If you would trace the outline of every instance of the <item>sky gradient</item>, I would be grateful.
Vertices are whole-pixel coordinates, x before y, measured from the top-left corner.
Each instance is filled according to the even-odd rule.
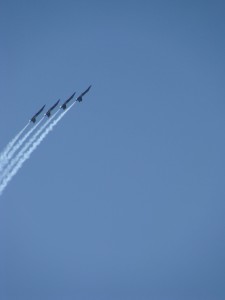
[[[225,183],[225,143],[224,139],[225,117],[225,34],[224,1],[164,1],[99,1],[53,1],[1,0],[0,5],[0,94],[1,108],[0,127],[1,134],[0,145],[1,149],[23,128],[34,113],[44,104],[49,107],[60,98],[62,102],[75,91],[79,94],[92,83],[92,88],[81,103],[77,103],[43,142],[9,185],[0,199],[0,298],[4,300],[70,299],[95,300],[107,299],[126,300],[225,300]]]

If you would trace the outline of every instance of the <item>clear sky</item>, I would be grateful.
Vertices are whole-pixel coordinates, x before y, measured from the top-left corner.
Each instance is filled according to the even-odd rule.
[[[83,101],[70,110],[50,135],[44,141],[8,186],[0,200],[0,299],[5,300],[65,300],[79,299],[86,300],[134,300],[225,300],[225,134],[225,2],[217,0],[200,0],[178,1],[154,0],[124,1],[46,0],[32,1],[0,0],[0,99],[1,103],[0,126],[0,144],[1,150],[44,103],[49,107],[59,98],[63,101],[75,91],[81,92],[91,83],[92,88]]]

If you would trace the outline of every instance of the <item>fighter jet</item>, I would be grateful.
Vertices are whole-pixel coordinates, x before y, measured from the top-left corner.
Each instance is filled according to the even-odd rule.
[[[90,90],[91,86],[91,84],[84,92],[80,94],[78,98],[77,97],[76,101],[81,102],[82,101],[82,97]]]
[[[50,117],[51,115],[52,110],[57,106],[60,100],[60,99],[45,113],[45,116]]]
[[[36,121],[37,116],[44,110],[45,106],[45,104],[34,116],[30,119],[30,123],[31,122],[35,123]]]
[[[67,105],[73,98],[76,92],[74,92],[60,107],[61,108],[64,110],[66,109]]]

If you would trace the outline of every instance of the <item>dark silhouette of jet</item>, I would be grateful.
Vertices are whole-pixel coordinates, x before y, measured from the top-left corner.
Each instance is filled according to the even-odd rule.
[[[30,123],[31,122],[35,123],[36,121],[37,116],[44,110],[45,106],[45,104],[34,116],[30,119]]]
[[[64,110],[67,108],[67,104],[72,100],[76,92],[74,92],[60,107],[61,108]]]
[[[90,90],[91,86],[91,84],[84,92],[80,94],[76,100],[76,101],[80,102],[84,99],[81,98]]]
[[[60,99],[45,113],[45,116],[50,117],[51,115],[52,110],[57,106],[60,100]]]

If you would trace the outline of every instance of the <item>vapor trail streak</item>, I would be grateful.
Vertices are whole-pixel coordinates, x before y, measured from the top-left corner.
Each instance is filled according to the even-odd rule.
[[[0,185],[0,196],[4,190],[13,177],[16,175],[19,170],[23,165],[26,160],[30,158],[30,157],[33,152],[44,139],[54,128],[57,124],[72,107],[76,102],[74,102],[71,106],[60,115],[57,119],[53,120],[53,121],[39,137],[36,141],[34,141],[31,147],[25,152],[24,151],[22,152],[23,154],[18,157],[19,153],[17,156],[17,160],[15,163],[14,161],[15,165],[13,168],[10,173],[6,174],[5,178],[3,178],[2,182]],[[54,114],[56,115],[59,111],[59,110]],[[23,149],[22,150],[27,146],[25,145]],[[48,120],[51,121],[51,120],[52,119]],[[39,132],[41,130],[40,128]]]
[[[43,116],[40,121],[36,124],[28,131],[24,137],[20,139],[12,149],[7,155],[7,158],[8,160],[12,158],[13,154],[19,149],[26,140],[33,132],[39,125],[43,120],[44,118]]]
[[[52,117],[51,119],[47,119],[49,120],[44,124],[42,126],[30,139],[18,153],[8,164],[4,171],[3,172],[0,176],[0,182],[4,182],[3,181],[4,179],[9,173],[14,166],[19,160],[27,150],[37,138],[48,125],[52,120],[52,118],[60,111],[58,110]],[[31,131],[31,134],[41,122],[44,118],[44,117],[33,127]],[[29,131],[27,134],[30,133]],[[1,183],[0,184],[1,187]]]
[[[10,151],[16,142],[20,137],[26,129],[28,127],[29,123],[11,140],[3,151],[0,155],[0,173],[5,165],[5,161],[9,151]]]
[[[22,145],[26,140],[33,132],[39,125],[43,120],[44,118],[43,116],[42,119],[33,127],[28,131],[24,137],[19,140],[15,145],[11,147],[10,151],[7,152],[9,153],[6,153],[4,158],[1,163],[0,174],[0,183],[4,177],[8,172],[11,168],[14,163],[9,163],[10,159],[12,158],[14,154]],[[6,166],[5,170],[3,170],[5,166]],[[8,165],[8,166],[5,165],[9,164]]]

